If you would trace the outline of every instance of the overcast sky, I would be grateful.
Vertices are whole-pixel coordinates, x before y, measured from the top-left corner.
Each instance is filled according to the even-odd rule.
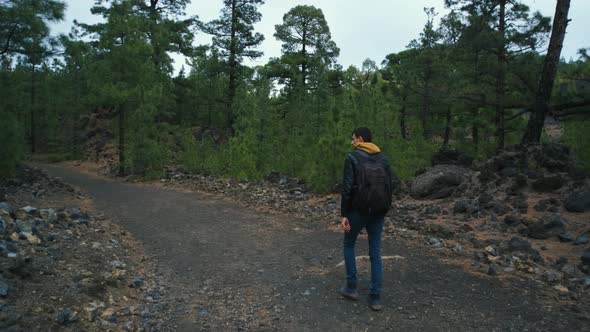
[[[435,7],[438,14],[436,21],[447,12],[444,8],[444,0],[369,0],[357,1],[335,0],[266,0],[264,5],[259,7],[263,19],[255,25],[255,30],[266,37],[259,49],[264,52],[264,56],[249,65],[263,64],[271,57],[280,56],[280,43],[273,37],[275,25],[282,23],[282,16],[290,9],[299,4],[312,5],[322,9],[331,31],[332,38],[340,49],[339,63],[345,68],[352,64],[359,67],[367,57],[379,64],[387,54],[403,50],[412,39],[418,38],[427,18],[423,11],[423,7]],[[569,13],[570,21],[561,55],[567,59],[577,59],[577,49],[590,46],[590,18],[590,0],[572,0]],[[53,26],[53,33],[68,33],[74,19],[86,23],[95,23],[100,19],[89,12],[95,0],[66,0],[67,6],[65,21]],[[187,15],[198,15],[201,20],[209,21],[218,17],[222,4],[222,0],[193,0],[187,9]],[[534,11],[538,10],[544,15],[553,17],[556,0],[523,0]],[[210,44],[210,37],[201,33],[196,39],[196,44]],[[183,58],[175,57],[177,70],[184,62]]]

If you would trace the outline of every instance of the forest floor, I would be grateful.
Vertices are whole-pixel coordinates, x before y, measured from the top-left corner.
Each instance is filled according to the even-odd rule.
[[[152,183],[129,183],[98,176],[90,165],[70,164],[41,166],[51,174],[74,186],[91,199],[92,212],[113,221],[113,234],[126,234],[127,242],[136,244],[136,251],[130,251],[130,265],[142,267],[131,271],[146,280],[140,295],[133,296],[142,310],[131,312],[131,329],[192,331],[229,329],[282,330],[494,330],[511,331],[590,330],[590,319],[587,311],[588,289],[566,293],[517,274],[488,275],[474,267],[472,253],[467,250],[450,250],[450,244],[437,248],[428,243],[428,237],[418,231],[401,227],[389,222],[386,228],[382,251],[384,257],[383,312],[371,312],[363,299],[356,302],[344,301],[337,292],[344,282],[341,249],[342,234],[337,225],[335,197],[309,198],[295,189],[290,192],[296,196],[292,206],[318,201],[318,209],[288,211],[280,202],[271,202],[257,209],[232,195],[231,189],[237,185],[253,191],[248,184],[227,183],[222,190],[202,191],[184,183],[169,185],[165,180]],[[366,259],[359,259],[361,294],[367,296],[370,265]],[[358,240],[357,256],[367,253],[366,234]],[[119,323],[128,320],[117,311],[110,316],[110,322]],[[401,201],[396,203],[399,208],[417,203]],[[126,328],[119,324],[114,330]],[[329,210],[323,214],[315,212]]]

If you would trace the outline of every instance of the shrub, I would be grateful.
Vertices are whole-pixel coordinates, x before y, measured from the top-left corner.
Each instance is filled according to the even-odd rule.
[[[17,165],[21,159],[24,149],[22,132],[16,119],[12,114],[6,113],[0,113],[0,172],[0,178],[13,175]]]

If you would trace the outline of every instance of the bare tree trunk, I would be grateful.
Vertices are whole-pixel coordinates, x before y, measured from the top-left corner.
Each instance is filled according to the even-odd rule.
[[[570,0],[558,0],[557,2],[553,24],[551,37],[547,54],[545,58],[542,74],[539,83],[532,114],[528,122],[527,129],[522,140],[522,144],[540,142],[541,135],[544,124],[545,118],[549,108],[549,103],[559,60],[568,22],[568,15],[570,4]]]
[[[405,93],[402,98],[402,103],[400,119],[400,129],[401,135],[404,140],[408,139],[407,135],[406,122],[406,104],[407,96]]]
[[[35,63],[32,64],[31,81],[30,104],[30,111],[31,115],[30,122],[31,148],[31,152],[33,155],[36,151],[36,122],[35,101],[35,97],[36,93],[35,86]]]
[[[474,150],[475,154],[477,154],[479,150],[479,129],[477,125],[477,121],[474,121],[472,127],[472,138],[474,146]],[[479,109],[476,108],[472,110],[472,116],[475,120],[479,115]]]
[[[449,104],[447,107],[446,118],[443,147],[444,146],[447,147],[449,143],[450,139],[451,129],[451,107]]]
[[[159,37],[158,26],[158,9],[157,7],[159,0],[150,0],[149,14],[150,24],[149,30],[151,35],[150,41],[153,51],[153,61],[155,66],[158,71],[162,70],[161,69],[163,58],[162,49],[160,44],[162,40],[160,35]]]
[[[427,141],[430,137],[430,129],[428,124],[428,120],[430,116],[431,110],[431,102],[430,93],[431,93],[430,89],[432,74],[432,66],[429,60],[425,77],[424,88],[423,92],[424,98],[423,106],[421,114],[421,120],[423,128],[423,138]]]
[[[505,13],[505,9],[507,0],[500,0],[499,26],[500,44],[498,48],[497,61],[498,68],[496,75],[496,104],[495,121],[496,129],[497,149],[499,150],[504,148],[504,140],[505,136],[504,123],[504,105],[505,83],[506,50],[505,43],[505,26],[506,22]]]
[[[302,86],[305,90],[306,82],[307,61],[306,52],[307,32],[306,28],[305,26],[302,32],[302,56],[303,62],[301,65]]]
[[[236,3],[237,0],[232,0],[231,34],[230,45],[230,52],[228,61],[229,69],[228,97],[227,100],[227,121],[231,135],[233,136],[234,132],[234,117],[233,106],[237,88],[238,73],[237,52],[237,40],[236,33],[237,35],[238,21]]]
[[[119,176],[125,176],[125,110],[124,106],[120,106],[119,111]]]

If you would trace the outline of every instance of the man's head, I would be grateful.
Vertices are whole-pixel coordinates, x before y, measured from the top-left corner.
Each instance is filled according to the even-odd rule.
[[[359,127],[353,131],[352,136],[353,143],[356,142],[371,142],[372,140],[372,134],[370,130],[368,128],[364,127]]]

